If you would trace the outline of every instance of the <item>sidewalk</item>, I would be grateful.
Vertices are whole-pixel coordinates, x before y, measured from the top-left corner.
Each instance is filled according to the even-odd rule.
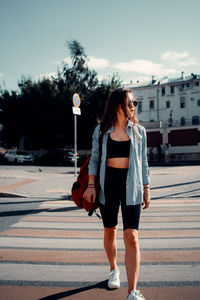
[[[0,196],[17,196],[26,197],[59,198],[65,196],[71,195],[71,187],[75,179],[74,172],[74,168],[70,167],[48,167],[26,166],[8,166],[1,166],[0,171]]]
[[[10,166],[9,170],[6,166],[1,166],[0,171],[0,195],[5,196],[12,195],[28,197],[56,198],[60,198],[68,196],[71,194],[71,189],[72,185],[75,180],[73,167],[68,168],[66,167],[46,167],[28,166],[20,168],[20,166]],[[200,166],[181,166],[179,167],[150,167],[151,183],[151,195],[152,199],[155,199],[163,197],[200,197]]]

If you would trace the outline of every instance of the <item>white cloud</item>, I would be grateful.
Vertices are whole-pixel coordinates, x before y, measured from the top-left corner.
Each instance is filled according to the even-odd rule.
[[[99,81],[101,81],[106,80],[106,76],[105,76],[101,74],[97,74],[97,77]]]
[[[155,63],[149,60],[138,59],[127,62],[121,62],[113,65],[114,68],[124,72],[135,72],[147,75],[150,75],[163,76],[166,74],[171,74],[176,73],[176,70],[174,69],[167,68],[162,64]]]
[[[0,77],[4,76],[4,74],[0,72]]]
[[[89,56],[87,60],[88,67],[91,69],[94,69],[101,72],[97,74],[99,81],[106,80],[109,78],[108,72],[112,73],[118,71],[121,73],[120,76],[125,76],[127,81],[128,76],[132,81],[137,81],[141,82],[151,80],[153,74],[156,79],[166,77],[176,76],[187,67],[194,66],[199,66],[200,62],[187,51],[178,52],[169,50],[160,55],[156,61],[145,59],[135,59],[128,61],[122,61],[114,64],[109,60],[105,58],[98,58],[93,56]],[[53,62],[57,64],[66,63],[71,67],[72,62],[70,57],[67,57],[62,60]],[[55,75],[55,73],[46,74],[40,75],[40,79],[42,77],[48,78]]]
[[[170,51],[170,50],[161,55],[161,60],[165,62],[166,63],[171,63],[179,67],[197,66],[200,65],[199,61],[198,63],[196,59],[196,58],[191,56],[187,51],[180,52],[180,53],[174,51]]]
[[[106,68],[110,65],[110,61],[104,58],[96,58],[91,56],[91,57],[88,58],[88,64],[89,68],[95,69]]]
[[[63,63],[66,63],[71,66],[72,62],[70,57],[67,57],[61,60],[57,60],[53,61],[53,64],[59,65]]]
[[[45,79],[43,78],[48,79],[52,79],[52,77],[56,77],[57,76],[57,72],[48,72],[50,73],[41,74],[36,77],[36,79]]]
[[[72,65],[72,61],[70,57],[67,57],[63,59],[62,62],[63,62],[71,66]]]
[[[164,53],[161,56],[161,60],[166,61],[175,62],[181,59],[187,58],[189,55],[190,54],[186,51],[180,53],[173,51],[168,51]]]
[[[97,69],[106,68],[110,65],[110,61],[104,58],[98,58],[91,56],[89,56],[87,61],[88,65],[89,68],[93,69]],[[54,64],[58,65],[62,63],[66,63],[70,66],[72,66],[72,62],[71,57],[67,57],[61,60],[53,61]]]

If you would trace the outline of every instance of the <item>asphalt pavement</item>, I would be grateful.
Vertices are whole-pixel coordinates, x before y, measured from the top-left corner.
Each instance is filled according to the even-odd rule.
[[[118,240],[118,263],[121,273],[121,289],[111,291],[107,287],[107,280],[109,268],[103,246],[103,230],[101,220],[94,216],[88,217],[86,212],[76,208],[70,198],[71,186],[74,180],[73,168],[59,167],[13,166],[1,166],[0,171],[0,218],[0,255],[1,259],[0,270],[0,299],[4,300],[61,299],[81,299],[125,300],[127,293],[127,284],[124,263],[124,249],[121,213],[119,217]],[[141,253],[141,265],[138,286],[146,299],[153,300],[200,299],[200,176],[200,166],[184,166],[180,167],[150,167],[152,200],[150,208],[142,212],[139,233],[139,237]]]

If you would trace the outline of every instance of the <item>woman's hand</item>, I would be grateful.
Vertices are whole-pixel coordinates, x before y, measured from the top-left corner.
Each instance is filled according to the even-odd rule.
[[[149,207],[150,203],[150,192],[149,188],[145,188],[144,190],[143,199],[143,204],[142,202],[143,209],[147,209]]]
[[[91,202],[89,203],[95,202],[96,196],[96,191],[94,187],[88,187],[85,191],[83,195],[83,197],[86,201]]]

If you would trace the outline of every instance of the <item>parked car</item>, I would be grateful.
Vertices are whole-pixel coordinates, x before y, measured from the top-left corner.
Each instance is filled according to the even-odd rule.
[[[69,150],[69,151],[65,153],[64,157],[65,161],[67,164],[68,165],[73,165],[75,161],[75,155],[73,151]],[[77,160],[77,165],[80,158],[80,156],[77,152],[76,156]]]
[[[75,156],[74,152],[70,151],[65,155],[65,160],[68,166],[69,165],[74,165],[75,160]],[[78,153],[76,154],[77,160],[77,166],[81,167],[82,165],[88,157],[88,155],[81,155]]]
[[[24,151],[21,151],[11,150],[6,153],[5,152],[4,158],[7,162],[20,163],[33,163],[34,161],[34,157],[33,155],[28,153]]]
[[[75,156],[73,151],[72,150],[64,149],[52,149],[47,151],[47,153],[42,155],[42,156],[36,158],[36,163],[42,165],[47,165],[60,166],[73,165],[74,163]],[[80,156],[77,153],[77,161],[78,161]]]
[[[4,154],[0,152],[0,162],[3,162],[4,160]]]

